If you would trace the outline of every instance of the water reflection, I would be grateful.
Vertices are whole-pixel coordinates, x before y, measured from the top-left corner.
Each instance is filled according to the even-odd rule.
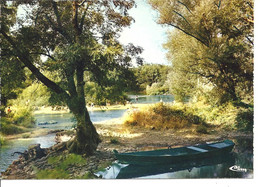
[[[103,171],[99,171],[97,174],[98,176],[102,176],[102,178],[109,179],[127,179],[138,178],[161,179],[172,178],[170,179],[179,178],[177,179],[184,178],[248,178],[252,177],[252,173],[251,169],[246,172],[235,172],[228,169],[236,164],[236,156],[232,154],[227,154],[229,155],[224,155],[217,157],[190,161],[180,162],[176,164],[168,165],[155,165],[149,166],[133,165],[129,165],[117,163],[113,163],[109,169]]]
[[[146,166],[130,165],[122,164],[115,162],[110,167],[103,171],[100,171],[96,174],[106,179],[127,179],[136,178],[159,179],[169,179],[204,178],[253,178],[253,158],[252,139],[235,139],[236,145],[234,150],[231,154],[227,154],[216,157],[213,157],[205,159],[200,159],[182,162],[176,164],[170,165],[158,165]],[[243,169],[240,171],[233,171],[229,169],[232,166],[237,166]]]

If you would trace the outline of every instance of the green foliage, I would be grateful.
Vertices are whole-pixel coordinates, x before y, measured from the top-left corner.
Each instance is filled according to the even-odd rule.
[[[64,156],[51,157],[48,159],[48,163],[54,165],[55,165],[59,168],[64,170],[70,166],[79,165],[85,164],[86,162],[86,161],[81,155],[73,154],[69,154]]]
[[[35,126],[35,118],[33,116],[33,112],[32,108],[31,108],[27,106],[21,106],[17,105],[16,107],[15,105],[11,108],[13,108],[13,112],[12,110],[13,115],[12,119],[14,124],[28,128],[31,128]]]
[[[18,134],[23,133],[25,132],[24,128],[21,127],[13,124],[11,120],[10,122],[10,119],[3,117],[0,119],[1,121],[1,127],[0,129],[1,133],[5,134],[6,135]]]
[[[1,132],[0,134],[0,147],[4,145],[5,143],[5,139],[3,135],[2,134]]]
[[[248,109],[243,111],[238,112],[236,119],[236,127],[240,130],[249,131],[253,131],[254,117],[254,113],[252,109]]]
[[[122,79],[121,81],[120,79],[112,82],[114,82],[114,84],[111,84],[105,87],[104,86],[102,87],[100,86],[96,83],[92,82],[88,82],[85,84],[86,100],[89,103],[93,103],[99,105],[106,105],[106,103],[110,103],[112,104],[118,102],[125,103],[125,102],[128,98],[126,94],[125,93],[125,87],[123,81],[126,81],[126,79]]]
[[[204,125],[199,125],[198,127],[197,125],[196,132],[204,134],[208,134],[208,128]]]
[[[132,69],[135,75],[136,83],[138,89],[135,91],[146,91],[147,94],[151,95],[155,95],[165,93],[169,92],[168,91],[168,87],[165,83],[167,79],[168,71],[169,73],[170,68],[169,66],[154,64],[146,64]]]
[[[54,169],[50,169],[42,170],[37,173],[37,179],[69,179],[69,175],[68,172],[64,171],[66,170],[56,168]]]
[[[186,96],[198,97],[202,95],[209,96],[210,102],[221,104],[227,102],[248,99],[252,104],[253,96],[253,39],[254,35],[253,30],[254,26],[253,21],[254,17],[253,12],[253,1],[231,0],[227,1],[203,0],[191,2],[186,0],[182,1],[174,0],[169,3],[169,1],[149,0],[152,7],[158,11],[160,15],[158,22],[176,28],[168,35],[168,42],[164,45],[168,52],[168,59],[172,61],[173,67],[172,72],[169,77],[170,90],[180,102]]]
[[[130,126],[141,126],[152,129],[184,128],[188,127],[192,124],[197,124],[196,131],[199,133],[209,133],[208,129],[213,125],[225,129],[251,131],[253,130],[253,108],[236,107],[231,103],[227,103],[224,105],[213,106],[201,101],[198,102],[188,103],[185,104],[181,103],[177,103],[171,106],[168,106],[161,103],[157,104],[152,107],[143,109],[139,111],[135,111],[125,116],[124,117],[124,124]]]
[[[18,104],[22,106],[26,106],[33,107],[47,105],[49,104],[48,101],[50,97],[50,93],[47,88],[47,87],[40,83],[32,83],[32,84],[23,90],[18,96],[18,98],[10,102],[14,104]]]
[[[161,95],[167,93],[169,91],[168,87],[162,84],[163,83],[159,83],[155,82],[157,83],[153,83],[151,86],[147,85],[146,90],[146,94],[151,95]]]
[[[137,64],[141,64],[143,59],[138,55],[142,52],[142,48],[129,44],[125,46],[119,43],[119,33],[125,27],[129,26],[133,20],[128,13],[128,10],[134,7],[135,1],[108,1],[98,0],[96,1],[52,1],[51,3],[46,1],[17,1],[10,3],[1,2],[3,9],[16,8],[20,6],[28,6],[31,10],[26,12],[24,16],[18,17],[16,12],[4,11],[2,17],[8,20],[3,20],[0,31],[1,42],[5,42],[6,51],[12,53],[7,56],[19,60],[19,69],[26,67],[32,72],[33,76],[55,93],[50,99],[53,103],[66,104],[70,110],[76,117],[78,127],[82,124],[87,125],[77,132],[77,136],[86,140],[70,145],[76,148],[71,150],[92,154],[100,141],[99,137],[90,119],[83,118],[89,114],[86,109],[85,92],[84,85],[86,81],[94,82],[103,88],[107,86],[111,98],[114,101],[118,94],[114,94],[122,84],[116,84],[130,75],[128,70],[132,65],[132,60],[136,59]],[[41,56],[49,57],[46,61],[42,62]],[[85,149],[87,146],[90,150]],[[14,28],[12,24],[16,24]]]

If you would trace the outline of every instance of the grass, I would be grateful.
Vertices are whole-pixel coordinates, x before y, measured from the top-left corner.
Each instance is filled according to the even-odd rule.
[[[164,103],[159,103],[152,106],[142,109],[144,110],[134,111],[124,117],[124,124],[128,126],[141,126],[147,128],[156,129],[158,130],[163,129],[167,129],[171,128],[178,129],[188,127],[192,125],[193,124],[198,124],[202,122],[203,120],[198,116],[192,114],[187,111],[182,109],[183,108],[178,108],[163,104]]]
[[[196,132],[201,133],[208,133],[208,128],[213,125],[229,130],[253,131],[253,108],[246,108],[235,106],[231,103],[226,103],[225,105],[215,106],[209,105],[202,101],[201,102],[182,104],[184,103],[177,103],[173,105],[169,105],[161,103],[132,112],[124,116],[124,124],[127,126],[137,127],[138,126],[158,130],[171,128],[176,129],[187,128],[194,124],[198,125],[196,126]]]
[[[18,134],[26,132],[26,130],[22,127],[16,125],[12,123],[11,119],[4,117],[3,116],[0,120],[1,120],[1,130],[0,128],[2,134],[7,135]]]
[[[5,144],[5,140],[4,136],[0,133],[0,146],[4,145]]]
[[[64,155],[51,157],[48,158],[48,164],[49,164],[54,168],[50,169],[47,169],[38,171],[36,175],[37,179],[68,179],[70,178],[70,174],[68,170],[69,168],[73,167],[77,167],[85,164],[86,163],[86,159],[84,159],[81,155],[73,154],[66,154],[68,155]],[[77,178],[80,179],[85,179],[88,177],[92,178],[91,177],[91,174],[87,173],[84,176],[80,177]]]
[[[35,120],[33,116],[32,110],[30,107],[20,106],[13,106],[12,108],[11,106],[12,112],[7,115],[6,117],[2,117],[0,120],[1,120],[1,132],[5,135],[22,134],[20,133],[28,132],[29,130],[29,128],[31,128],[35,127]]]

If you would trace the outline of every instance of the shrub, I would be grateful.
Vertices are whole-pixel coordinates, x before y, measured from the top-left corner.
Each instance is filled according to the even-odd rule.
[[[206,126],[204,125],[199,125],[198,127],[197,125],[196,132],[204,134],[208,134],[208,130]]]
[[[249,109],[245,111],[242,111],[238,112],[237,116],[236,117],[236,127],[240,130],[248,131],[252,131],[253,130],[254,116],[253,110]]]
[[[187,111],[185,108],[181,108],[173,107],[166,105],[162,103],[159,103],[151,107],[149,107],[139,111],[134,111],[129,114],[125,117],[124,123],[125,125],[136,126],[141,126],[154,129],[163,129],[176,128],[176,129],[185,127],[189,126],[195,122],[197,124],[203,121],[199,116],[195,116]]]
[[[12,123],[8,118],[4,118],[4,117],[0,119],[1,121],[1,127],[0,129],[3,134],[8,135],[23,133],[26,131],[23,128],[13,124]]]
[[[35,121],[35,120],[32,113],[32,108],[31,108],[27,106],[17,106],[13,108],[15,108],[15,109],[12,119],[13,120],[15,124],[29,128],[30,128],[34,127]]]
[[[4,145],[5,143],[5,139],[1,133],[0,135],[0,146]]]

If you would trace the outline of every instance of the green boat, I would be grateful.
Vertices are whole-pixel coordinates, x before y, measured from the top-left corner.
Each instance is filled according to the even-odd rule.
[[[127,164],[143,165],[160,164],[175,164],[175,163],[187,160],[192,160],[196,159],[212,157],[231,152],[235,144],[230,140],[227,140],[219,142],[204,144],[202,144],[190,146],[175,148],[162,149],[150,151],[131,152],[127,153],[118,153],[118,151],[114,150],[114,153],[117,159],[120,163]]]
[[[128,165],[127,166],[123,165],[124,167],[119,170],[121,171],[117,174],[116,179],[128,179],[142,177],[162,174],[188,170],[190,172],[191,172],[193,168],[199,168],[207,166],[212,166],[220,164],[224,164],[228,168],[235,165],[235,156],[230,153],[226,153],[228,154],[223,154],[216,156],[215,156],[213,160],[211,157],[205,158],[195,159],[189,160],[185,160],[181,162],[178,162],[174,164],[170,164],[148,165],[136,165],[132,164]]]

